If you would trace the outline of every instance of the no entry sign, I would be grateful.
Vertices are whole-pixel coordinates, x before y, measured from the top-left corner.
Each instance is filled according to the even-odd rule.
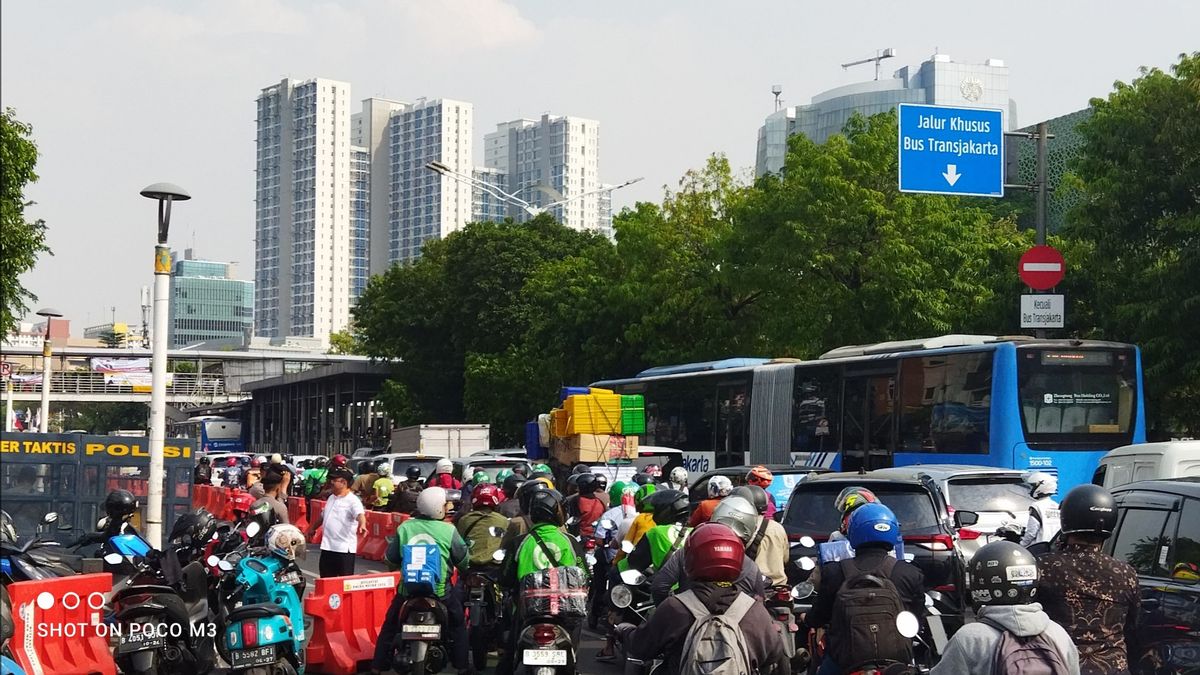
[[[1029,249],[1019,260],[1019,274],[1022,281],[1031,288],[1037,290],[1047,290],[1055,287],[1063,280],[1065,273],[1065,262],[1061,253],[1055,248],[1045,245],[1039,245]]]

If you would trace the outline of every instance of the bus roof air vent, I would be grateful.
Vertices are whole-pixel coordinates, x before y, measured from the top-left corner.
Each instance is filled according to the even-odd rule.
[[[954,334],[937,337],[913,340],[889,341],[866,345],[860,345],[841,347],[822,354],[820,359],[828,359],[881,354],[985,344],[996,340],[995,336],[962,334]]]

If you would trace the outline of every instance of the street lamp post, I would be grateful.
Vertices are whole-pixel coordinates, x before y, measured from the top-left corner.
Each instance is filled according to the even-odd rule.
[[[152,545],[162,547],[163,502],[165,478],[164,465],[166,378],[168,343],[169,283],[171,271],[171,257],[167,244],[172,202],[190,200],[190,194],[179,186],[168,183],[157,183],[142,189],[141,196],[158,201],[158,234],[154,265],[154,297],[153,301],[152,382],[149,439],[150,460],[147,503],[146,536]]]
[[[53,318],[60,318],[64,315],[54,308],[44,308],[35,313],[45,319],[46,327],[43,340],[41,397],[39,415],[39,433],[48,433],[51,369],[52,363],[51,359],[52,353],[52,347],[50,339],[50,331]]]

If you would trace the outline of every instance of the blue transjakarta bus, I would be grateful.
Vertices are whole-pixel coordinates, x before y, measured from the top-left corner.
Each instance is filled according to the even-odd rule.
[[[206,454],[232,452],[244,452],[245,448],[242,437],[242,424],[240,420],[216,416],[201,416],[190,418],[184,422],[172,423],[170,431],[170,436],[192,438],[198,441],[199,451]]]
[[[683,449],[687,468],[694,472],[747,463],[787,463],[849,471],[917,464],[967,464],[1047,471],[1058,475],[1061,495],[1073,486],[1089,482],[1102,454],[1116,447],[1146,441],[1140,351],[1136,346],[1111,342],[958,335],[937,338],[838,348],[810,361],[782,359],[739,359],[647,369],[633,378],[597,382],[593,386],[646,397],[647,428],[641,443]]]

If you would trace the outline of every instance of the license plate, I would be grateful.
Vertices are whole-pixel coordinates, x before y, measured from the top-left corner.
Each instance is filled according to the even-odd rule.
[[[268,645],[259,648],[242,650],[232,650],[230,653],[230,664],[233,669],[275,664],[276,660],[276,650],[275,645]]]
[[[435,640],[439,638],[441,633],[441,626],[436,624],[428,625],[420,625],[404,624],[401,629],[402,639]]]
[[[295,572],[289,572],[279,576],[279,583],[286,585],[295,585],[299,583],[301,579],[299,574]]]
[[[120,635],[118,643],[118,652],[123,653],[128,653],[161,648],[165,647],[167,643],[166,636],[162,636],[149,632],[125,632]]]
[[[567,654],[566,650],[527,650],[523,651],[523,664],[534,666],[563,666],[567,665]]]

